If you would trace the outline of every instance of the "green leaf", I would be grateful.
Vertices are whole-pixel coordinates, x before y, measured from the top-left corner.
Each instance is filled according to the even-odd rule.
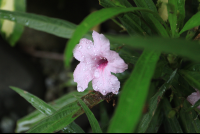
[[[200,25],[200,11],[198,12],[189,19],[186,23],[183,28],[179,33],[179,35],[185,31],[189,30],[190,29]]]
[[[178,96],[175,99],[176,106],[182,107],[181,108],[181,109],[179,113],[180,122],[182,125],[182,127],[185,133],[200,133],[200,121],[198,117],[198,114],[193,110],[192,110],[189,112],[187,112],[187,110],[190,106],[189,102],[186,99],[184,102],[180,95],[178,92]],[[176,91],[179,90],[181,91],[181,89],[175,89]]]
[[[174,71],[173,71],[171,75],[169,77],[167,81],[163,84],[155,95],[150,99],[149,104],[149,112],[144,115],[138,127],[138,131],[139,133],[143,133],[146,132],[149,126],[150,124],[151,126],[151,122],[155,114],[156,110],[159,105],[163,95],[164,95],[165,91],[169,88],[176,74],[177,70],[176,70]]]
[[[184,67],[184,71],[185,70],[191,71],[200,72],[200,63],[192,63],[187,65]]]
[[[151,123],[149,125],[145,133],[157,133],[163,121],[163,112],[160,107],[162,106],[159,106],[155,113],[155,114],[152,119]]]
[[[133,0],[136,4],[138,7],[142,7],[147,8],[155,12],[157,12],[157,9],[155,5],[152,0]]]
[[[0,27],[1,31],[1,35],[8,41],[11,46],[14,46],[21,36],[23,32],[24,28],[24,26],[14,23],[14,22],[2,19],[1,22]],[[9,0],[11,1],[5,0],[0,0],[0,9],[12,11],[16,11],[25,12],[26,6],[26,1],[24,0],[17,0],[19,1],[13,0]]]
[[[157,62],[159,58],[160,53],[158,53],[154,51],[144,51],[143,53],[136,64],[134,69],[129,78],[126,82],[122,89],[117,108],[110,124],[108,132],[119,132],[117,133],[124,132],[133,132],[135,129],[138,122],[139,121],[142,109],[147,96],[148,90],[152,76],[153,76],[155,67]],[[134,115],[133,113],[134,110]]]
[[[135,13],[126,13],[123,15],[118,17],[120,21],[121,21],[123,25],[126,29],[129,34],[132,35],[136,34],[136,33],[138,34],[145,35],[146,33],[149,34],[151,33],[151,31],[149,27],[142,21],[141,21],[139,12],[135,11],[133,12]],[[132,6],[128,1],[122,0],[118,0],[112,1],[108,0],[99,0],[100,4],[101,5],[107,8],[111,7],[115,7],[119,6],[120,3],[120,7],[132,7]],[[116,1],[119,3],[117,6]],[[136,13],[137,15],[135,15]],[[139,16],[137,16],[138,14]]]
[[[9,87],[12,89],[22,96],[25,99],[30,103],[38,110],[43,114],[48,116],[51,115],[56,112],[56,110],[46,103],[37,97],[31,94],[26,91],[24,91],[18,88],[14,87]],[[77,124],[73,122],[73,123],[70,124],[66,127],[65,127],[63,131],[66,132],[64,131],[69,131],[78,133],[82,133],[84,132]],[[72,129],[75,128],[77,129]]]
[[[17,123],[16,132],[19,133],[26,131],[36,124],[41,120],[45,118],[46,117],[43,113],[42,115],[39,111],[35,111],[30,114],[17,121]],[[88,94],[88,90],[87,90],[83,92],[75,92],[77,91],[69,93],[54,101],[49,103],[50,106],[57,110],[63,107],[63,106],[70,105],[68,104],[72,103],[76,101],[76,98],[74,98],[73,94],[75,94],[80,97],[82,97]]]
[[[199,90],[200,90],[200,72],[189,71],[185,70],[180,70],[179,72],[186,81],[193,87]]]
[[[102,133],[102,131],[97,120],[96,119],[94,115],[83,101],[79,98],[75,96],[75,97],[78,101],[84,110],[87,116],[93,131],[93,133]]]
[[[34,29],[52,34],[60,37],[67,38],[71,38],[72,34],[73,34],[75,29],[76,29],[76,25],[70,22],[54,18],[47,17],[45,16],[28,13],[18,12],[17,11],[13,12],[10,11],[0,10],[0,18],[1,18],[12,21],[17,23]]]
[[[91,14],[85,18],[82,22],[77,28],[73,35],[73,36],[69,41],[65,50],[65,62],[66,66],[68,66],[70,65],[70,61],[72,57],[72,52],[74,48],[78,42],[82,37],[84,35],[94,26],[116,15],[123,13],[134,11],[143,11],[156,14],[150,10],[143,8],[124,8],[112,7],[114,8],[108,8],[99,10]]]
[[[141,35],[145,35],[146,32],[141,28],[141,21],[139,17],[138,16],[131,13],[127,13],[121,17],[118,17],[120,21],[121,21],[123,25],[126,29],[129,34],[133,36],[136,34],[134,33],[137,33]]]
[[[186,110],[187,112],[193,110],[199,106],[200,105],[200,101],[199,99],[196,103],[195,101],[195,104],[191,106],[191,107]]]
[[[100,120],[102,131],[105,133],[107,130],[109,122],[109,117],[107,111],[107,110],[104,103],[100,103]]]
[[[177,31],[177,12],[178,8],[177,10],[178,6],[177,8],[178,1],[177,3],[178,0],[169,0],[168,3],[167,10],[168,8],[168,18],[170,25],[173,39],[176,35]]]
[[[52,115],[55,111],[56,113],[56,110],[46,103],[37,97],[31,94],[26,91],[24,91],[18,88],[10,86],[12,87],[9,87],[15,91],[30,103],[33,105],[31,106],[33,106],[42,113],[46,115]]]
[[[185,38],[187,40],[191,40],[193,37],[194,39],[194,37],[196,34],[198,30],[198,28],[195,28],[188,30],[187,34]]]
[[[178,17],[177,15],[178,23],[178,28],[181,29],[182,29],[183,25],[184,25],[185,13],[185,0],[177,0],[178,10],[178,15],[177,13]]]
[[[165,23],[160,17],[161,16],[154,15],[144,12],[141,11],[141,13],[143,16],[143,18],[150,27],[160,35],[164,37],[169,37],[169,31],[168,27]],[[155,12],[153,13],[157,13],[157,10],[153,2],[151,1],[153,0],[134,0],[135,4],[139,7],[141,7],[149,9],[153,11]],[[165,28],[163,26],[164,24]]]
[[[134,56],[127,55],[121,54],[120,53],[120,57],[127,63],[136,64],[136,63],[138,59],[138,57]]]
[[[29,133],[36,133],[52,132],[57,131],[63,128],[69,124],[73,121],[79,116],[84,113],[83,109],[78,105],[78,101],[73,101],[75,102],[70,103],[67,105],[63,107],[53,114],[44,119],[31,128],[28,132]],[[96,105],[100,102],[102,101],[102,96],[97,93],[93,91],[82,97],[81,98],[87,105],[90,109],[91,108]]]
[[[200,61],[200,57],[199,53],[200,49],[200,45],[196,42],[188,41],[180,39],[170,39],[155,37],[148,38],[144,38],[137,36],[133,37],[117,36],[107,36],[107,38],[113,41],[113,42],[123,44],[134,47],[135,48],[142,49],[146,49],[156,51],[164,52],[168,53],[172,53],[180,55],[180,56],[184,56],[196,61]]]
[[[170,112],[172,109],[172,108],[169,102],[166,98],[163,99],[163,103],[162,107],[163,105],[163,110],[165,114],[165,122],[164,120],[165,131],[168,133],[183,133],[183,132],[179,123],[176,117],[177,116],[170,117],[168,116]]]
[[[71,123],[61,130],[65,133],[85,133],[80,126],[79,126],[74,122]]]

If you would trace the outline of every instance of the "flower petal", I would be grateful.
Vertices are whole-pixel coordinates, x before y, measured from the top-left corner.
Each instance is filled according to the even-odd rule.
[[[111,74],[108,68],[107,69],[105,68],[104,70],[100,72],[100,74],[98,78],[96,77],[94,78],[92,82],[93,88],[95,91],[99,91],[101,94],[106,95],[108,93],[112,92],[114,94],[118,94],[118,92],[120,87],[120,83],[116,76],[112,75]]]
[[[93,72],[94,72],[90,65],[81,62],[81,63],[78,64],[75,70],[73,75],[74,77],[74,82],[77,82],[77,89],[79,92],[83,92],[88,86],[88,84],[93,78]]]
[[[200,96],[199,91],[193,93],[187,97],[187,99],[193,106],[200,98]],[[196,107],[199,109],[200,109],[200,106]]]
[[[106,55],[106,57],[108,61],[108,67],[109,67],[111,72],[116,73],[121,73],[125,71],[127,68],[128,70],[128,66],[124,61],[119,55],[117,52],[111,50],[109,53],[109,54]]]
[[[93,58],[95,54],[94,52],[95,50],[94,51],[94,46],[92,41],[85,38],[82,38],[79,43],[80,44],[77,44],[73,52],[75,58],[80,61],[82,62],[86,62],[85,63],[89,61],[94,61],[90,58]]]
[[[93,31],[92,36],[94,41],[94,45],[98,55],[99,54],[106,52],[110,50],[110,43],[108,39],[102,34],[100,34],[95,31]]]

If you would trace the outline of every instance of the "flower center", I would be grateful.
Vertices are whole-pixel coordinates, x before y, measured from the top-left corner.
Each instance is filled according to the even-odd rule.
[[[98,64],[98,68],[103,69],[105,68],[108,62],[109,61],[105,58],[101,58],[100,56],[100,59],[97,64]]]

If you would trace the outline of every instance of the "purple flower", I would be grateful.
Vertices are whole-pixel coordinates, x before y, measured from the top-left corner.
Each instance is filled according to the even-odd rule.
[[[187,99],[193,106],[200,98],[200,94],[199,90],[195,89],[197,92],[193,92],[192,94],[187,97]],[[200,109],[200,106],[196,107],[199,109]]]
[[[116,73],[121,73],[125,71],[128,67],[128,66],[124,61],[124,60],[120,58],[119,54],[114,51],[110,50],[110,43],[108,39],[102,34],[96,33],[98,32],[93,31],[92,38],[93,36],[94,43],[90,40],[84,38],[80,40],[80,41],[75,48],[73,52],[75,58],[80,61],[75,70],[73,76],[74,74],[74,82],[77,82],[77,91],[82,92],[88,87],[88,83],[92,80],[92,85],[94,90],[99,92],[104,95],[111,92],[114,94],[118,94],[119,89],[120,87],[120,83],[117,78],[117,77],[111,74],[111,72]]]

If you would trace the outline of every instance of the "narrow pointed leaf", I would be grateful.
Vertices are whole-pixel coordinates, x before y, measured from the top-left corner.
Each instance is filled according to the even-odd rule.
[[[71,37],[73,33],[76,28],[76,25],[70,22],[64,20],[53,18],[47,17],[45,16],[28,13],[18,12],[17,11],[13,12],[10,11],[0,10],[0,18],[1,18],[12,21],[17,23],[31,28],[49,33],[60,37],[67,38],[71,38]]]
[[[121,21],[123,25],[126,29],[129,34],[132,35],[136,34],[145,35],[146,33],[149,34],[151,33],[151,31],[149,27],[142,21],[141,22],[140,16],[141,17],[138,11],[134,11],[133,13],[126,13],[122,16],[120,16],[118,17],[120,21]],[[118,4],[117,5],[115,1],[105,0],[99,0],[100,4],[101,6],[102,4],[102,6],[107,8],[120,6],[121,7],[133,7],[128,1],[120,0],[116,0],[119,2],[117,2]],[[138,14],[140,17],[137,16]]]
[[[168,8],[168,19],[170,24],[172,35],[173,39],[174,38],[177,32],[177,16],[178,4],[177,6],[178,2],[177,1],[179,0],[169,0],[168,3],[167,10]]]
[[[164,120],[165,131],[169,133],[183,133],[182,129],[175,115],[173,117],[169,117],[169,114],[172,109],[172,108],[169,102],[165,97],[163,100],[163,110],[165,114],[165,122]]]
[[[160,35],[164,37],[169,37],[169,31],[168,27],[165,23],[160,17],[160,16],[155,15],[144,12],[141,11],[141,13],[143,17],[143,18],[150,27]],[[157,10],[152,0],[134,0],[134,1],[137,6],[137,7],[141,7],[149,9],[154,12],[157,13]]]
[[[73,101],[75,102],[70,103],[67,105],[63,107],[51,115],[47,117],[38,123],[29,130],[28,133],[44,133],[57,131],[63,128],[68,125],[72,122],[79,116],[84,113],[84,112],[80,105],[78,105],[78,101]],[[102,96],[101,96],[97,93],[93,91],[82,97],[81,98],[87,105],[87,106],[91,108],[96,105],[100,102],[102,101]]]
[[[199,99],[196,103],[195,101],[195,104],[191,106],[191,107],[186,110],[188,112],[195,109],[196,108],[200,105],[200,101]]]
[[[45,118],[46,118],[46,115],[45,115],[41,113],[37,110],[38,111],[35,111],[24,117],[17,121],[16,130],[14,130],[18,133],[24,132],[28,130],[40,121]],[[90,92],[87,90],[83,92],[76,92],[78,91],[71,92],[65,95],[60,98],[49,103],[50,106],[57,110],[58,110],[63,107],[70,104],[71,103],[75,102],[77,101],[75,97],[74,99],[73,93],[74,94],[77,96],[82,97],[88,94]]]
[[[185,70],[181,70],[179,71],[183,78],[193,87],[199,90],[200,90],[200,72],[189,71]]]
[[[56,110],[50,106],[50,105],[46,103],[42,100],[30,93],[28,93],[28,92],[15,87],[9,87],[15,91],[30,103],[33,105],[31,106],[33,106],[42,113],[46,115],[52,115],[55,111],[56,113]]]
[[[147,8],[155,12],[157,12],[156,6],[155,5],[152,0],[133,0],[136,4],[138,7],[142,7]]]
[[[176,97],[175,100],[176,106],[182,106],[179,113],[180,122],[182,125],[182,129],[183,127],[184,132],[189,133],[200,133],[200,121],[198,117],[198,114],[193,110],[192,110],[188,112],[187,111],[187,110],[191,105],[186,99],[183,103],[183,99],[181,99],[181,97],[180,93],[178,93],[180,97]],[[176,91],[181,89],[175,89]]]
[[[94,115],[83,101],[79,98],[75,96],[75,97],[78,101],[84,110],[87,116],[93,131],[93,133],[102,133],[102,131],[97,120],[96,119]]]
[[[200,25],[200,11],[198,12],[189,19],[186,23],[183,28],[179,33],[179,34],[183,33],[183,32],[195,27]]]
[[[27,92],[15,87],[9,87],[12,89],[22,96],[24,98],[30,103],[38,110],[43,114],[48,116],[51,115],[56,112],[56,110],[48,104],[44,102],[44,101],[33,95]],[[63,132],[69,132],[67,131],[78,133],[82,133],[84,132],[76,123],[72,122],[72,123],[68,125],[68,126],[63,129]]]
[[[162,109],[161,111],[161,106],[159,106],[155,113],[155,114],[152,119],[150,124],[149,125],[145,133],[157,133],[163,121],[163,117],[164,117]]]
[[[111,121],[111,123],[109,127],[108,132],[118,132],[116,133],[125,132],[133,132],[135,129],[140,118],[142,109],[147,96],[148,91],[151,79],[154,73],[154,70],[156,66],[156,64],[159,58],[160,53],[158,53],[154,51],[144,51],[137,62],[133,71],[123,87],[120,98],[119,99],[118,105],[114,115]],[[133,113],[134,110],[134,115]]]
[[[137,36],[138,37],[133,37],[115,36],[108,36],[106,37],[116,43],[125,44],[131,46],[135,48],[142,49],[146,49],[156,51],[164,52],[168,53],[172,53],[177,54],[181,56],[184,56],[191,59],[196,61],[200,61],[200,57],[199,53],[200,49],[200,45],[196,42],[183,40],[181,39],[169,39],[156,37],[146,38],[145,39],[141,37]]]
[[[181,29],[182,29],[184,23],[185,15],[185,0],[177,0],[178,10],[178,14],[177,12],[178,18],[177,17],[178,20],[178,28]]]
[[[159,105],[162,98],[162,97],[167,89],[168,89],[172,82],[176,74],[177,70],[175,70],[169,77],[167,81],[163,84],[155,95],[150,99],[149,104],[149,112],[144,115],[138,127],[138,131],[139,133],[143,133],[146,132],[154,116],[157,108]]]

